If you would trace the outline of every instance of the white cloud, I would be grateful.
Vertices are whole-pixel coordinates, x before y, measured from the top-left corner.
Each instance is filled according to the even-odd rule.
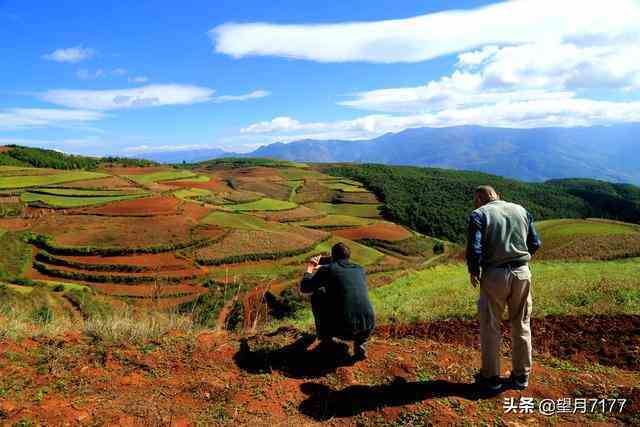
[[[144,83],[148,82],[149,78],[146,76],[137,76],[133,77],[129,77],[128,80],[129,83]]]
[[[95,50],[88,48],[84,48],[81,46],[77,46],[75,47],[58,49],[48,54],[41,56],[45,59],[54,61],[59,62],[63,62],[76,63],[87,59],[91,57],[95,54]]]
[[[184,105],[210,101],[215,91],[209,88],[189,85],[168,84],[164,85],[150,85],[134,88],[107,90],[50,90],[41,95],[42,99],[51,103],[72,108],[84,108],[92,110],[107,110],[172,105]]]
[[[452,108],[429,113],[399,116],[382,114],[365,116],[356,119],[332,122],[315,122],[303,123],[289,117],[278,117],[270,121],[253,124],[241,130],[244,135],[270,135],[271,140],[289,141],[308,138],[319,139],[342,139],[353,140],[373,138],[389,132],[398,132],[409,128],[424,127],[443,127],[465,125],[476,125],[515,128],[555,127],[586,126],[640,121],[640,102],[621,102],[599,101],[571,97],[566,98],[505,101],[489,105],[483,105],[464,108]]]
[[[263,90],[257,90],[244,95],[229,95],[219,96],[214,98],[214,102],[242,101],[261,98],[269,96],[270,92]]]
[[[531,43],[560,44],[564,43],[587,44],[607,44],[638,40],[640,15],[640,3],[635,0],[586,1],[580,0],[514,0],[469,10],[454,10],[395,20],[325,24],[280,25],[267,23],[229,23],[213,28],[209,33],[217,52],[238,58],[253,55],[276,56],[326,62],[364,61],[385,63],[400,62],[418,62],[449,54],[466,51],[488,45],[517,45]]]
[[[51,109],[33,108],[13,108],[11,109],[0,110],[0,130],[16,130],[28,128],[52,126],[64,126],[79,123],[99,120],[105,117],[104,113],[94,111],[80,110]]]
[[[99,78],[104,76],[105,75],[104,70],[100,69],[94,70],[96,71],[92,71],[82,68],[84,69],[79,69],[76,73],[77,77],[83,80],[90,80]]]
[[[109,90],[51,90],[43,93],[39,96],[47,102],[72,108],[81,108],[93,110],[109,110],[174,105],[186,105],[205,102],[213,102],[220,103],[232,101],[241,101],[263,97],[269,95],[268,91],[259,90],[243,95],[226,95],[214,97],[215,90],[205,87],[189,85],[170,84],[162,85],[148,85],[140,87]]]

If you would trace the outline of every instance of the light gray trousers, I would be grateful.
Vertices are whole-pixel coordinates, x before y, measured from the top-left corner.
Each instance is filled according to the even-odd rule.
[[[480,297],[478,303],[482,360],[481,374],[485,377],[500,376],[501,321],[506,306],[508,310],[512,336],[512,375],[529,375],[532,363],[532,352],[530,318],[532,309],[531,276],[530,268],[526,265],[515,269],[507,268],[491,268],[483,271],[481,276]]]

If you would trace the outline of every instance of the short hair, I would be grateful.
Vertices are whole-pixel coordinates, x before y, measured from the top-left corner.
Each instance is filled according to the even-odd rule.
[[[351,252],[347,245],[341,242],[336,244],[332,247],[331,256],[334,261],[345,260],[349,259],[351,255]]]
[[[486,203],[500,199],[496,191],[492,186],[486,185],[481,185],[476,188],[475,193],[482,201],[482,202]]]

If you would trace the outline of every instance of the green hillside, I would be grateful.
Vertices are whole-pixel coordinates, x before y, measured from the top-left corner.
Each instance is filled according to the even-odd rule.
[[[375,165],[371,164],[351,165],[336,165],[326,168],[324,172],[337,176],[347,177],[361,182],[384,202],[382,213],[388,219],[412,228],[425,234],[460,242],[464,242],[469,212],[473,209],[472,200],[473,191],[479,185],[492,184],[504,199],[524,205],[537,219],[602,217],[636,222],[640,222],[640,206],[636,201],[640,192],[638,187],[604,183],[592,188],[582,184],[585,180],[568,180],[563,182],[541,183],[527,183],[482,173],[429,168]],[[610,189],[606,193],[602,188]]]

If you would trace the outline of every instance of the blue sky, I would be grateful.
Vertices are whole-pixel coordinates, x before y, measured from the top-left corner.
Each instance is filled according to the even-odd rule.
[[[231,151],[248,151],[262,144],[306,138],[331,139],[364,139],[412,127],[472,124],[509,127],[576,126],[640,121],[640,3],[636,0],[597,2],[526,0],[507,2],[467,1],[338,1],[333,2],[269,1],[70,1],[48,2],[0,0],[0,144],[14,143],[52,148],[74,153],[135,155],[140,152],[219,147]]]

